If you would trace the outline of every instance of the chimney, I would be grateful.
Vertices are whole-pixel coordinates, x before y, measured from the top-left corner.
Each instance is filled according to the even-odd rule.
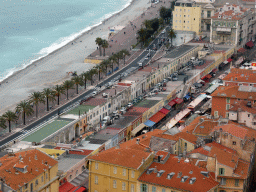
[[[155,173],[159,172],[157,170],[157,166],[155,166],[154,170],[154,174]]]
[[[140,140],[140,138],[136,138],[136,144],[139,144]]]

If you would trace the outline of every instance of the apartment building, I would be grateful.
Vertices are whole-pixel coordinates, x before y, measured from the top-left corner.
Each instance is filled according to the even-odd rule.
[[[243,100],[251,103],[255,103],[256,99],[256,91],[255,87],[247,86],[220,86],[212,95],[212,115],[215,118],[221,117],[225,118],[229,118],[229,112],[231,105],[232,105],[239,101]]]
[[[201,6],[197,5],[195,2],[187,0],[177,0],[175,4],[173,14],[173,29],[175,30],[188,31],[192,31],[196,32],[197,35],[199,35],[201,31],[201,13],[202,11]]]
[[[0,175],[1,181],[0,190],[3,192],[17,191],[18,192],[55,192],[59,190],[59,183],[57,174],[58,170],[58,161],[57,161],[50,157],[46,154],[36,149],[30,149],[32,150],[27,150],[15,153],[10,153],[0,158],[1,165],[0,170]]]
[[[255,20],[254,11],[250,9],[242,7],[241,5],[231,4],[225,4],[225,5],[217,9],[217,11],[211,19],[211,29],[210,42],[213,43],[217,44],[222,43],[232,45],[243,46],[248,42],[254,38],[255,32],[254,26],[255,22]]]
[[[215,7],[214,7],[213,3],[209,3],[205,4],[206,3],[202,4],[201,5],[202,12],[201,15],[201,31],[204,32],[210,32],[211,24],[211,17],[214,16],[215,11]]]

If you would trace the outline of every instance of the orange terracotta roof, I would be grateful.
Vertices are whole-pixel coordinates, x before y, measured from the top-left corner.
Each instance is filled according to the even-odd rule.
[[[252,107],[248,107],[247,104],[247,102],[245,101],[238,101],[234,104],[232,104],[229,110],[230,111],[237,111],[239,110],[249,112],[249,113],[256,114],[256,108]]]
[[[45,169],[48,170],[53,166],[57,164],[58,162],[44,153],[36,149],[31,149],[33,150],[28,150],[20,152],[18,152],[13,155],[6,155],[0,158],[0,161],[2,165],[0,167],[0,176],[1,178],[5,178],[5,183],[9,186],[14,190],[18,190],[19,188],[25,184],[30,182],[40,175],[44,172],[45,172]],[[15,168],[15,164],[19,168],[24,168],[24,166],[27,166],[27,172],[21,172]]]
[[[15,168],[19,168],[24,169],[27,165],[20,163],[18,163],[14,165]]]
[[[218,121],[217,123],[216,119],[209,119],[205,116],[200,116],[196,118],[195,118],[191,123],[182,130],[182,132],[188,132],[193,134],[206,135],[208,136],[209,134],[216,125],[218,125]]]
[[[160,134],[156,135],[156,137],[160,137],[166,139],[177,141],[180,139],[183,139],[194,144],[196,144],[197,138],[195,135],[185,132],[180,132],[174,135],[164,134]]]
[[[239,90],[239,86],[221,86],[217,88],[217,90],[210,96],[217,97],[224,97],[237,98],[241,99],[256,100],[256,92],[251,92],[241,91]]]
[[[231,73],[230,73],[222,80],[225,81],[240,82],[255,83],[256,83],[256,75],[255,73],[247,74]]]
[[[238,162],[238,158],[239,159],[235,151],[226,147],[216,143],[217,142],[212,142],[214,143],[210,143],[206,144],[207,148],[205,147],[201,147],[194,150],[189,154],[198,153],[208,156],[213,157],[217,156],[217,161],[222,164],[228,166],[232,168],[235,168]]]
[[[234,174],[241,176],[239,177],[245,179],[249,176],[248,172],[250,164],[250,163],[247,162],[243,160],[239,159],[237,166],[234,172]]]
[[[165,151],[158,151],[156,154],[156,155],[155,159],[159,158],[156,156],[162,156],[161,160],[163,160],[167,157],[169,153]]]
[[[206,169],[200,168],[189,162],[185,162],[184,159],[178,160],[178,158],[171,154],[169,158],[165,163],[161,163],[153,162],[148,169],[157,169],[157,171],[163,170],[162,176],[158,177],[157,178],[157,173],[154,172],[154,171],[149,174],[147,173],[147,169],[138,179],[140,182],[152,184],[162,186],[169,188],[172,188],[177,190],[197,192],[203,192],[208,191],[215,187],[217,187],[219,183],[214,180],[211,176],[207,177],[201,174],[201,171],[207,171]],[[167,175],[171,173],[174,173],[174,176],[170,179],[167,178]],[[183,176],[188,176],[188,179],[184,182],[181,181]],[[191,178],[196,178],[195,182],[192,184],[189,183]],[[179,173],[181,177],[178,177]]]
[[[142,164],[143,159],[145,160],[153,153],[140,150],[130,149],[131,148],[123,149],[116,149],[115,147],[115,149],[103,151],[96,155],[90,157],[89,160],[91,160],[103,162],[107,163],[131,168],[138,169]]]
[[[217,131],[219,131],[221,127],[222,131],[222,132],[226,132],[238,138],[245,139],[246,136],[248,132],[247,129],[244,128],[240,126],[237,126],[233,124],[225,124],[227,125],[216,126],[212,131],[212,132]]]

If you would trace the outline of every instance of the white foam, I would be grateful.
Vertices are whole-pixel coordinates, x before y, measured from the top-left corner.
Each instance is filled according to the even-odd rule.
[[[116,14],[122,11],[131,4],[132,0],[128,0],[126,4],[121,8],[121,10],[107,14],[100,18],[100,22],[93,25],[89,26],[82,30],[76,33],[74,33],[67,37],[63,37],[59,39],[48,47],[41,49],[37,55],[39,55],[40,56],[36,59],[31,60],[27,63],[24,63],[20,66],[9,69],[5,72],[8,74],[3,77],[1,78],[0,76],[0,82],[14,74],[16,72],[26,68],[26,67],[30,65],[34,62],[40,60],[40,59],[45,57],[56,50],[66,45],[75,39],[79,36],[87,31],[91,30],[93,28],[102,24],[104,20],[109,18],[115,14]]]

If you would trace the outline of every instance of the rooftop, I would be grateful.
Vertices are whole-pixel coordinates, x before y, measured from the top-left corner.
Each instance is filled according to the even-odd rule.
[[[164,58],[175,58],[179,57],[189,51],[193,49],[194,47],[195,49],[195,46],[189,45],[182,45],[174,49],[169,53],[164,56]]]
[[[219,183],[215,181],[212,177],[207,177],[200,172],[202,171],[207,172],[207,169],[200,168],[189,162],[189,160],[180,159],[174,156],[175,155],[170,155],[169,159],[165,163],[161,163],[153,162],[150,166],[138,179],[141,182],[145,183],[154,184],[177,190],[197,192],[202,192],[209,191],[213,188],[218,186]]]
[[[66,125],[70,123],[71,121],[60,120],[56,120],[51,123],[43,127],[37,131],[26,137],[21,141],[35,142],[39,142],[62,128]]]
[[[89,106],[95,106],[95,107],[99,105],[101,105],[107,102],[107,99],[101,98],[89,98],[89,99],[82,104],[82,105]]]
[[[114,123],[113,124],[108,126],[110,128],[118,128],[120,129],[125,128],[136,119],[139,117],[137,116],[120,116],[120,118],[118,120],[114,121]]]
[[[58,169],[59,170],[64,172],[62,173],[64,173],[79,162],[82,161],[84,161],[85,156],[81,155],[73,154],[65,154],[63,157],[62,155],[58,161],[59,162]]]
[[[160,101],[156,100],[150,100],[146,99],[142,101],[135,105],[133,106],[135,107],[139,107],[150,108],[155,105]]]
[[[80,115],[79,114],[79,110],[81,115],[87,113],[89,110],[94,108],[96,106],[84,105],[79,105],[79,106],[68,112],[68,114]]]
[[[98,94],[99,95],[94,96],[96,97],[94,98],[101,99],[103,98],[102,94],[104,93],[108,94],[108,97],[113,97],[117,94],[121,92],[126,89],[127,89],[127,86],[124,86],[118,85],[113,88],[107,89],[106,89]]]
[[[1,165],[0,170],[0,177],[5,179],[5,183],[9,186],[14,190],[16,191],[17,190],[26,183],[30,182],[43,173],[51,167],[55,166],[58,162],[50,157],[46,154],[36,149],[31,149],[33,150],[27,150],[8,155],[3,156],[5,157],[0,158]],[[18,169],[16,169],[16,164],[17,166]],[[22,166],[18,166],[21,165],[22,163]]]

